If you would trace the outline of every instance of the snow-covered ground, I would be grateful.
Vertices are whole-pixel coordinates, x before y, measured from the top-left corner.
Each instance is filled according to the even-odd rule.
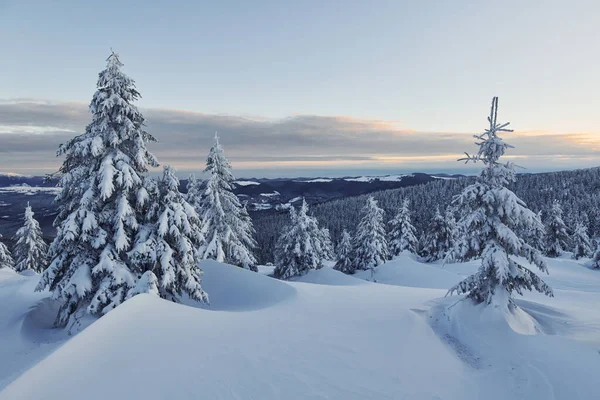
[[[457,297],[443,298],[448,287],[476,269],[477,264],[422,264],[406,254],[377,268],[374,284],[367,272],[348,277],[327,267],[287,283],[231,266],[209,261],[202,263],[205,271],[203,286],[211,297],[211,306],[198,308],[175,304],[145,294],[133,298],[74,336],[51,328],[53,305],[45,293],[33,293],[38,276],[23,276],[0,269],[0,399],[7,399],[241,399],[529,399],[598,399],[598,373],[600,366],[600,271],[591,271],[578,262],[566,259],[550,260],[550,275],[544,279],[555,288],[555,299],[531,293],[518,302],[524,311],[508,317],[491,308],[475,307]]]

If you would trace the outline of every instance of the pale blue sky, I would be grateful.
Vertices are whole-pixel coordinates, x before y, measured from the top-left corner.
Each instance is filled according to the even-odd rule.
[[[543,131],[548,133],[585,134],[588,141],[599,134],[596,121],[600,104],[600,22],[600,2],[596,1],[180,1],[62,1],[0,0],[0,32],[2,44],[0,99],[41,99],[56,102],[88,102],[94,92],[97,75],[112,47],[120,53],[126,72],[135,79],[143,97],[140,106],[147,109],[166,109],[274,120],[295,116],[339,116],[361,120],[394,121],[394,127],[406,131],[474,134],[484,128],[487,106],[493,95],[500,96],[501,119],[509,119],[517,131]],[[326,154],[336,154],[334,147]]]

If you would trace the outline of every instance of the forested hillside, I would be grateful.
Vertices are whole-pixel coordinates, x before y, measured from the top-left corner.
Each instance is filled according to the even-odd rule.
[[[570,229],[574,229],[578,221],[583,222],[588,228],[589,236],[595,237],[600,235],[600,167],[591,169],[520,175],[516,182],[510,185],[517,195],[526,202],[529,208],[537,212],[541,211],[543,221],[555,198],[562,204],[564,219]],[[392,218],[404,198],[409,199],[413,216],[413,222],[419,238],[423,234],[437,207],[444,210],[450,203],[452,198],[476,178],[468,177],[458,179],[438,180],[421,185],[378,192],[372,194],[385,211],[386,221]],[[334,200],[313,206],[312,211],[322,226],[329,229],[333,241],[337,244],[343,229],[354,231],[358,222],[359,212],[366,201],[367,195]],[[257,233],[257,256],[260,263],[272,262],[275,243],[283,226],[288,223],[288,216],[286,212],[263,213],[253,214],[254,223]]]

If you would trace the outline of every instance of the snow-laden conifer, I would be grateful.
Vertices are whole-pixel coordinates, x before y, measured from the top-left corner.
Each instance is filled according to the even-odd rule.
[[[599,242],[595,251],[592,257],[592,267],[595,269],[600,269],[600,242]]]
[[[455,228],[452,214],[448,212],[442,215],[438,207],[423,236],[421,247],[421,254],[427,262],[432,262],[438,260],[443,259],[450,250],[454,244]]]
[[[326,243],[323,243],[323,231],[319,228],[317,219],[308,214],[309,209],[307,204],[304,200],[297,213],[294,207],[290,207],[290,219],[289,223],[283,230],[276,246],[275,255],[275,261],[276,267],[274,271],[274,277],[281,279],[288,279],[295,276],[300,276],[305,274],[312,269],[320,269],[323,265],[323,261],[328,255],[329,250]]]
[[[593,253],[592,244],[587,232],[588,232],[587,226],[582,222],[578,221],[572,235],[573,249],[573,258],[578,259],[586,257],[590,257]]]
[[[355,272],[354,263],[352,259],[352,238],[350,234],[344,229],[339,243],[336,250],[336,254],[337,260],[334,269],[342,272],[346,274],[352,274]]]
[[[547,266],[540,252],[528,244],[514,232],[521,227],[532,227],[539,222],[537,215],[533,212],[511,191],[505,186],[517,178],[512,163],[502,164],[499,160],[509,146],[497,135],[501,132],[511,132],[507,127],[508,123],[500,124],[497,121],[498,98],[494,96],[489,117],[489,127],[484,133],[475,136],[478,140],[479,152],[473,156],[467,154],[466,161],[483,162],[484,168],[479,177],[478,182],[469,186],[454,199],[454,204],[462,214],[459,223],[463,235],[478,235],[472,240],[467,240],[462,243],[476,243],[482,257],[481,265],[477,273],[468,277],[450,289],[449,293],[465,294],[476,303],[493,303],[500,307],[514,307],[512,297],[513,291],[522,294],[523,289],[535,290],[553,297],[552,289],[527,267],[532,265],[547,273]],[[522,262],[518,257],[526,259],[527,263]]]
[[[320,241],[322,246],[324,259],[331,260],[335,258],[335,252],[333,244],[330,233],[328,228],[324,227],[320,229]]]
[[[14,260],[7,246],[0,240],[0,269],[3,268],[9,268],[14,269]],[[0,239],[2,239],[2,235],[0,235]]]
[[[146,212],[145,222],[138,233],[133,250],[128,253],[133,262],[140,280],[145,273],[147,284],[138,283],[135,293],[139,293],[141,285],[152,291],[154,280],[150,274],[155,275],[156,286],[160,297],[176,302],[185,293],[191,298],[201,302],[207,302],[208,298],[201,286],[200,249],[204,242],[199,226],[199,220],[196,211],[185,199],[179,191],[179,181],[173,168],[165,165],[163,174],[150,192],[150,200]]]
[[[202,181],[197,179],[194,174],[190,174],[188,179],[187,188],[187,193],[185,197],[188,203],[193,206],[195,210],[199,213],[201,209],[202,199],[204,191],[204,185]]]
[[[247,211],[233,192],[235,179],[232,173],[230,164],[225,156],[217,134],[215,134],[214,143],[209,152],[204,172],[209,175],[204,190],[199,212],[202,223],[202,231],[206,239],[206,245],[203,250],[203,258],[216,260],[256,271],[256,260],[252,252],[256,245],[252,221]]]
[[[25,209],[23,226],[17,230],[14,238],[15,244],[13,251],[15,263],[14,269],[19,272],[27,270],[31,270],[37,272],[41,272],[46,269],[48,262],[48,246],[44,240],[41,229],[38,222],[34,217],[34,213],[31,207],[28,203]]]
[[[383,218],[385,213],[378,205],[376,200],[370,195],[361,211],[361,215],[354,240],[354,245],[353,254],[356,270],[370,270],[373,279],[374,270],[377,266],[384,263],[388,258],[388,246]]]
[[[400,208],[395,216],[389,222],[390,227],[389,238],[389,249],[392,256],[396,256],[404,251],[408,251],[412,253],[416,253],[418,242],[416,236],[416,230],[412,224],[411,217],[410,204],[408,199],[404,199]]]
[[[563,212],[561,204],[558,200],[555,199],[548,213],[546,224],[546,255],[549,257],[559,257],[565,250],[569,248],[569,236],[568,229],[562,217]]]
[[[546,243],[546,229],[542,221],[542,213],[540,210],[537,215],[539,223],[534,224],[534,226],[526,229],[520,229],[527,243],[538,250],[543,251],[545,247]]]
[[[148,270],[137,280],[136,284],[133,288],[129,290],[126,298],[129,299],[139,294],[151,294],[156,296],[160,296],[159,284],[156,275],[152,271]]]
[[[143,175],[151,167],[158,166],[157,160],[146,148],[147,143],[155,140],[145,129],[145,119],[134,104],[140,97],[133,81],[121,71],[122,63],[114,52],[108,59],[106,69],[99,74],[96,91],[90,105],[92,120],[84,133],[61,145],[58,151],[65,159],[59,171],[62,175],[60,181],[61,191],[56,200],[59,212],[55,222],[57,235],[51,246],[51,261],[41,278],[37,290],[48,288],[53,292],[53,297],[63,302],[56,321],[57,325],[65,325],[74,313],[88,313],[100,316],[113,309],[124,301],[130,289],[136,285],[136,277],[131,269],[131,261],[127,255],[138,232],[139,222],[144,218],[138,211],[148,199],[148,193],[143,185]]]

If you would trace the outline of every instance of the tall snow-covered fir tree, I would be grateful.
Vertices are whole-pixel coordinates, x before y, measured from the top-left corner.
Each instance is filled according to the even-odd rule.
[[[352,253],[353,249],[352,244],[352,238],[348,231],[344,229],[339,243],[336,250],[336,256],[337,260],[335,266],[334,264],[334,269],[347,274],[352,274],[355,272],[355,268],[354,263],[352,259]]]
[[[144,187],[143,175],[151,167],[158,166],[157,160],[146,148],[147,143],[156,141],[145,129],[145,119],[134,104],[140,97],[133,80],[121,71],[122,63],[114,52],[107,60],[107,67],[99,75],[96,92],[89,106],[93,118],[83,134],[60,146],[57,155],[66,157],[59,171],[62,175],[60,181],[61,191],[57,197],[58,213],[54,223],[58,233],[50,248],[51,262],[42,275],[36,290],[48,288],[53,292],[53,297],[63,302],[55,322],[59,326],[65,326],[73,314],[82,315],[86,313],[100,316],[115,308],[125,300],[130,289],[136,286],[136,279],[128,253],[131,249],[143,217],[138,210],[148,201],[148,193]]]
[[[323,260],[329,256],[328,251],[327,244],[322,242],[324,237],[323,232],[319,227],[317,219],[308,213],[309,209],[307,204],[304,200],[297,213],[293,207],[290,208],[290,219],[289,223],[283,230],[276,246],[275,253],[275,264],[274,277],[281,279],[288,279],[295,276],[300,276],[305,274],[312,269],[320,269],[323,265]]]
[[[546,224],[546,255],[550,257],[559,257],[565,250],[569,248],[569,236],[568,229],[562,217],[563,212],[561,204],[558,200],[555,199],[548,213]]]
[[[15,244],[13,251],[15,263],[14,269],[19,272],[27,270],[31,270],[37,272],[42,272],[48,265],[48,246],[43,238],[41,229],[38,222],[34,217],[34,213],[31,207],[28,203],[25,209],[23,226],[17,230],[14,238]]]
[[[432,262],[438,260],[443,259],[450,250],[454,244],[455,228],[453,219],[451,219],[452,214],[448,212],[442,215],[438,207],[424,234],[421,245],[421,254],[427,262]]]
[[[373,279],[374,270],[377,266],[384,263],[389,257],[388,246],[383,218],[384,218],[384,212],[378,205],[377,201],[370,195],[361,211],[361,215],[354,240],[353,253],[356,270],[370,270]]]
[[[145,215],[145,222],[139,230],[133,250],[129,252],[129,256],[135,266],[135,270],[139,273],[147,273],[146,280],[151,283],[155,281],[160,297],[176,302],[182,294],[186,293],[190,298],[202,302],[207,302],[208,298],[201,286],[201,276],[202,272],[199,265],[201,259],[200,250],[204,242],[199,226],[198,214],[179,191],[179,181],[173,168],[165,165],[162,177],[156,182],[150,190],[150,200]],[[145,186],[150,187],[151,183]]]
[[[206,239],[206,245],[203,250],[202,258],[215,260],[257,271],[257,262],[252,252],[256,245],[252,221],[247,211],[233,192],[235,179],[232,173],[230,164],[225,156],[217,134],[215,134],[214,143],[209,152],[204,172],[208,173],[208,177],[201,201],[199,212],[202,223],[202,232]]]
[[[585,257],[590,257],[593,253],[592,244],[587,232],[588,230],[586,226],[582,221],[578,221],[572,235],[573,249],[573,258],[578,259]]]
[[[14,269],[14,260],[7,246],[0,240],[0,268],[9,268]],[[2,235],[0,235],[0,239],[2,238]]]
[[[522,294],[523,289],[536,290],[549,296],[554,296],[551,288],[527,267],[532,265],[547,273],[547,266],[540,252],[515,233],[518,228],[531,227],[539,223],[537,214],[528,209],[525,203],[505,186],[516,180],[516,174],[511,163],[501,164],[500,159],[511,146],[505,143],[498,134],[502,132],[512,132],[507,127],[508,123],[499,124],[497,120],[498,98],[494,97],[492,102],[490,116],[488,117],[489,127],[484,133],[475,136],[479,149],[477,155],[466,154],[465,162],[482,162],[485,166],[476,183],[468,186],[452,201],[462,215],[458,223],[461,227],[460,232],[465,235],[474,234],[478,236],[475,240],[462,243],[476,243],[482,258],[478,272],[468,277],[450,289],[449,293],[465,294],[476,303],[493,304],[498,307],[511,309],[515,306],[512,299],[513,291]],[[517,257],[523,257],[529,263],[524,263]]]
[[[396,256],[404,251],[408,251],[412,253],[416,253],[418,242],[416,236],[416,230],[411,221],[411,214],[408,199],[403,199],[402,204],[396,215],[389,222],[390,227],[389,238],[389,249],[392,256]]]

